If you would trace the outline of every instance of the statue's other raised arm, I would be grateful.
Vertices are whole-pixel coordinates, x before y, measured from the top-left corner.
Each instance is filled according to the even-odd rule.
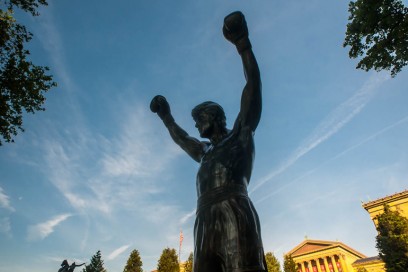
[[[172,115],[171,114],[170,107],[166,99],[160,95],[156,95],[152,100],[150,106],[151,111],[158,114],[167,128],[171,136],[175,143],[179,145],[186,153],[192,157],[195,161],[200,162],[205,150],[206,145],[195,138],[188,135],[181,127],[176,124]]]
[[[224,22],[223,31],[225,38],[235,45],[242,59],[245,77],[247,82],[243,90],[241,101],[241,106],[239,115],[237,121],[241,123],[242,126],[249,126],[253,132],[259,123],[262,109],[261,82],[259,68],[255,57],[252,50],[251,44],[248,37],[248,30],[244,15],[241,12],[237,11],[225,17]]]

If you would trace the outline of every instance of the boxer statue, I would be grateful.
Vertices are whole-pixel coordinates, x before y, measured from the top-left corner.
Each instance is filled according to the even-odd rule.
[[[222,107],[216,103],[209,101],[198,105],[192,111],[192,116],[201,137],[210,141],[200,141],[188,135],[180,126],[176,124],[171,114],[170,107],[165,98],[159,95],[154,97],[150,105],[151,110],[161,118],[168,130],[173,140],[189,155],[200,164],[197,176],[196,184],[198,197],[194,233],[195,248],[194,253],[194,272],[226,272],[267,271],[262,242],[259,218],[253,204],[248,196],[247,189],[250,180],[254,158],[254,142],[253,137],[261,116],[261,82],[259,69],[248,36],[248,30],[244,15],[238,11],[229,15],[224,19],[223,32],[225,38],[235,45],[242,60],[246,82],[242,95],[239,113],[232,129],[227,129],[225,115]]]

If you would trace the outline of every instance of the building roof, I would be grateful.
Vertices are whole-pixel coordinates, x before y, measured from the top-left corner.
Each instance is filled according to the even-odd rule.
[[[365,258],[367,257],[363,254],[340,242],[336,241],[315,240],[311,240],[307,239],[285,254],[288,255],[289,253],[292,257],[296,257],[308,254],[331,249],[338,247],[343,249],[361,258]]]
[[[385,204],[383,203],[388,203],[392,201],[394,201],[400,199],[408,198],[408,190],[404,190],[404,191],[397,193],[396,193],[392,195],[377,199],[373,201],[367,202],[362,204],[363,208],[367,210],[368,209],[377,206]]]
[[[370,263],[377,262],[382,262],[381,258],[378,256],[372,256],[374,257],[369,257],[356,260],[353,264],[353,265],[357,265]]]

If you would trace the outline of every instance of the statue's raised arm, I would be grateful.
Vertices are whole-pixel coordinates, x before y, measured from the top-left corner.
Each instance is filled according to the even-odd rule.
[[[238,11],[227,16],[224,20],[223,33],[226,39],[235,45],[242,59],[245,77],[247,82],[242,92],[240,113],[236,122],[240,122],[240,126],[249,126],[252,131],[254,132],[260,120],[262,107],[261,86],[261,81],[259,69],[256,59],[253,53],[251,44],[248,35],[248,30],[246,21],[244,15]]]
[[[180,146],[188,155],[196,161],[200,162],[202,156],[203,156],[206,145],[195,138],[188,135],[186,131],[181,128],[175,121],[171,113],[170,107],[167,101],[164,96],[158,95],[152,99],[150,106],[151,111],[157,114],[162,120],[164,124],[167,128],[174,142]]]

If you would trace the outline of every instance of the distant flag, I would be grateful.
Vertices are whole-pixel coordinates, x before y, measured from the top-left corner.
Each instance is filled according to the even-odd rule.
[[[182,243],[182,242],[184,238],[182,230],[180,230],[180,247]]]
[[[181,251],[182,243],[184,238],[182,230],[180,230],[179,243],[179,262],[180,264]]]

